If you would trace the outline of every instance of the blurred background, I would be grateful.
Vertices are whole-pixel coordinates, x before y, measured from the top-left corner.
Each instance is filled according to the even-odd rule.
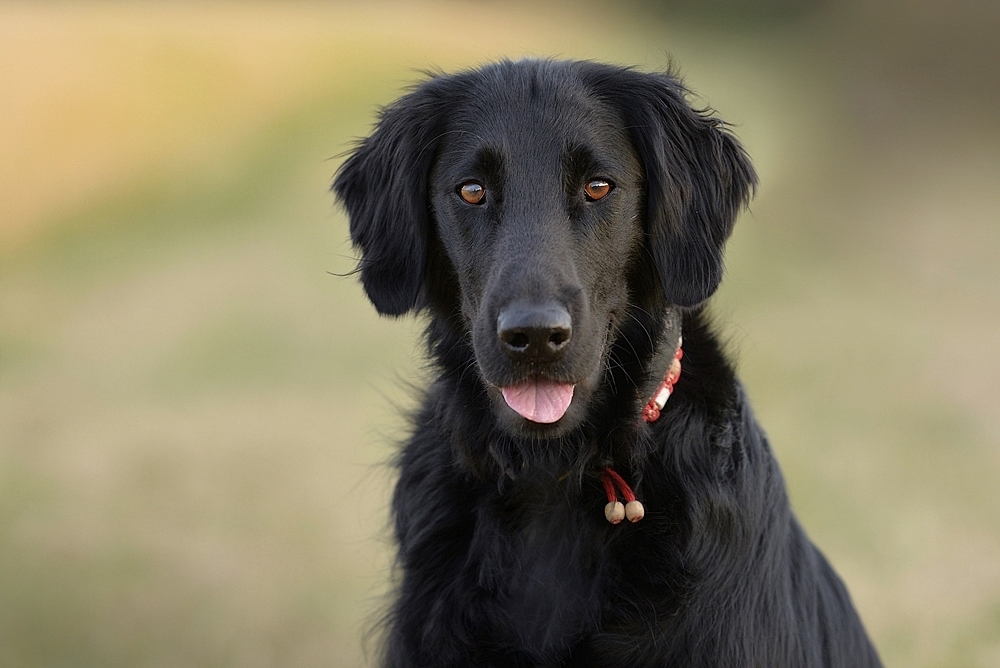
[[[727,279],[712,306],[787,477],[794,509],[845,580],[887,666],[1000,666],[1000,39],[1000,3],[984,0],[728,0],[598,3],[441,2],[350,3],[6,2],[0,5],[0,666],[347,666],[363,664],[362,633],[382,602],[391,566],[385,507],[400,411],[412,403],[405,383],[420,379],[419,321],[378,319],[353,278],[336,277],[354,267],[344,216],[327,191],[332,176],[353,140],[368,133],[377,111],[429,68],[455,69],[522,55],[590,58],[660,70],[673,59],[701,105],[712,105],[734,128],[760,169],[762,187],[729,246]]]

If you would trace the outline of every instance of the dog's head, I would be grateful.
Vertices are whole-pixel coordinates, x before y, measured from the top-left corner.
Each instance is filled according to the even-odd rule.
[[[352,242],[361,252],[360,275],[368,296],[380,313],[396,316],[424,307],[455,321],[471,339],[476,363],[500,423],[511,433],[545,438],[562,434],[583,423],[608,366],[611,346],[627,318],[674,306],[694,306],[711,296],[721,279],[723,246],[756,181],[743,149],[718,120],[690,108],[682,85],[670,74],[650,74],[594,63],[527,60],[501,63],[454,75],[433,77],[385,109],[373,134],[363,140],[338,173],[333,186],[349,212]]]

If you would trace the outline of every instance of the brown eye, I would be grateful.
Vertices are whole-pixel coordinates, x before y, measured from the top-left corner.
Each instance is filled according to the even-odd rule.
[[[461,185],[458,192],[460,197],[466,202],[470,204],[478,204],[483,201],[485,194],[485,189],[483,185],[474,181],[470,181]]]
[[[590,181],[586,184],[584,189],[587,199],[591,201],[598,201],[606,197],[612,191],[612,186],[608,181],[601,179],[595,179]]]

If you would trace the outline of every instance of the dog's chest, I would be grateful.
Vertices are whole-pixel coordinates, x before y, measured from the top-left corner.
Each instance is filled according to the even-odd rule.
[[[504,612],[488,622],[497,626],[490,631],[514,646],[533,647],[542,655],[558,655],[599,627],[609,570],[614,571],[613,558],[605,537],[606,531],[589,516],[590,508],[583,508],[573,500],[563,498],[558,502],[512,508],[501,500],[484,510],[473,534],[467,564],[475,570],[476,579]]]

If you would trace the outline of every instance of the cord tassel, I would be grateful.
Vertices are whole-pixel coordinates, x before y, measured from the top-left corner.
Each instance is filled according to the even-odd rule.
[[[616,525],[626,518],[633,523],[640,521],[644,515],[644,508],[641,502],[637,500],[633,491],[621,475],[609,466],[602,473],[602,481],[608,502],[605,508],[606,519],[611,523]],[[616,486],[626,501],[624,505],[617,499]]]

